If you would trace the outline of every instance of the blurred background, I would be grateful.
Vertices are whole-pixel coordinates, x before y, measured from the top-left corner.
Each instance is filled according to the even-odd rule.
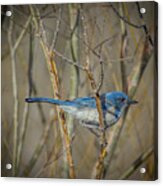
[[[66,100],[84,96],[94,96],[87,73],[82,69],[88,64],[97,85],[102,81],[100,91],[102,93],[113,91],[123,91],[132,98],[138,100],[139,104],[133,106],[126,111],[123,118],[115,125],[105,131],[108,144],[107,155],[104,160],[101,179],[154,180],[157,176],[157,110],[156,106],[157,82],[157,50],[156,43],[157,11],[155,2],[146,2],[136,3],[127,3],[59,4],[1,6],[1,51],[2,83],[1,87],[2,103],[1,115],[2,131],[2,155],[1,160],[2,176],[71,178],[88,179],[95,178],[96,166],[100,149],[99,140],[86,128],[81,126],[78,121],[65,114],[65,122],[67,133],[65,133],[60,121],[62,117],[62,111],[58,111],[54,105],[44,103],[40,104],[25,104],[25,97],[53,97]],[[74,166],[75,177],[71,176],[67,149],[68,147]],[[12,164],[12,170],[5,169],[8,163]],[[12,16],[6,16],[6,11],[12,11]],[[143,14],[139,13],[142,7],[147,11]],[[141,168],[147,169],[144,174],[140,173]],[[103,68],[101,73],[101,58]],[[69,139],[66,143],[65,136]],[[105,75],[102,80],[102,73]]]

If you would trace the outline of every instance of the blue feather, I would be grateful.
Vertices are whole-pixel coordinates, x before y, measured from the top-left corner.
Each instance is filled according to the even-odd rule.
[[[26,98],[25,101],[29,103],[38,102],[45,102],[53,104],[59,105],[62,109],[75,117],[80,120],[80,123],[83,123],[81,124],[90,128],[99,128],[99,114],[96,107],[96,101],[94,97],[84,97],[78,98],[71,100],[60,100],[49,98],[39,97],[41,98]],[[124,110],[128,105],[137,103],[136,101],[130,100],[128,96],[125,93],[121,92],[108,92],[110,93],[105,93],[100,96],[101,103],[105,125],[106,128],[110,126],[111,126],[117,122],[123,113]]]
[[[59,105],[69,105],[71,104],[67,101],[60,100],[49,98],[42,97],[38,97],[36,98],[26,98],[25,101],[29,103],[39,102],[43,102]]]

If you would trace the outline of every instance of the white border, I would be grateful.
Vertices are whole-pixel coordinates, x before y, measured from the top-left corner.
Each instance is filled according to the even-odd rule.
[[[59,0],[61,1],[57,0],[47,0],[49,1],[41,0],[27,0],[29,1],[21,0],[1,0],[0,4],[6,4],[4,5],[11,4],[46,4],[44,3],[48,4],[61,3],[78,3],[76,2],[81,3],[89,3],[93,2],[91,3],[96,2],[118,2],[122,1],[126,2],[124,1],[129,2],[134,2],[137,0],[80,0],[82,1],[78,0]],[[147,1],[149,0],[145,0],[143,1]],[[160,0],[156,1],[159,2],[159,1]]]
[[[158,180],[154,182],[122,181],[102,180],[103,181],[95,180],[75,180],[55,179],[50,179],[44,178],[40,179],[36,178],[0,178],[0,185],[4,185],[8,186],[12,184],[12,186],[16,186],[20,185],[27,186],[30,184],[30,186],[34,186],[39,183],[39,186],[46,185],[50,186],[53,185],[57,186],[61,185],[68,186],[74,186],[78,185],[79,186],[83,185],[88,186],[86,185],[94,186],[95,184],[98,186],[106,185],[111,184],[117,186],[130,185],[130,184],[142,186],[147,184],[150,185],[163,185],[163,160],[162,162],[163,156],[163,147],[162,149],[163,141],[163,114],[161,114],[162,110],[161,111],[161,107],[163,104],[163,74],[163,42],[162,44],[163,38],[163,1],[161,0],[156,0],[159,4],[159,57],[158,55],[159,61],[159,69],[158,67],[159,75],[159,132],[158,130],[159,136],[159,180]],[[79,1],[75,0],[62,0],[58,1],[54,0],[48,0],[48,3],[44,0],[14,0],[1,0],[0,4],[35,4],[54,3],[83,2],[109,2],[105,0],[100,1],[86,0]],[[115,1],[113,2],[117,1],[119,0],[113,0]],[[1,100],[0,98],[0,102],[1,104]]]

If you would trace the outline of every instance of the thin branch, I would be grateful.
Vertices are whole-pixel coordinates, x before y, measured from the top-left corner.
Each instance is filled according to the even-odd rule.
[[[139,166],[143,163],[150,157],[153,152],[153,147],[150,148],[139,156],[130,166],[119,178],[121,180],[125,180],[131,176],[129,175],[132,175]]]
[[[66,151],[66,149],[64,153],[63,151],[57,154],[56,155],[53,160],[49,160],[49,156],[48,159],[48,160],[41,168],[36,174],[37,175],[32,176],[35,178],[37,177],[38,178],[41,174],[47,167],[52,165],[54,163],[61,158]]]
[[[12,20],[14,24],[15,25],[21,28],[21,29],[25,29],[25,26],[19,23],[17,22],[19,21],[15,21],[12,15],[10,18],[10,20]],[[3,28],[2,27],[3,31],[8,32],[8,29]],[[30,34],[29,30],[27,28],[26,33],[29,33]],[[6,17],[6,14],[5,15]]]
[[[27,126],[28,117],[29,111],[29,104],[25,104],[23,114],[22,124],[21,129],[18,146],[17,155],[17,170],[18,168],[17,173],[17,175],[20,167],[20,165],[22,158],[22,152],[24,143],[25,137]]]
[[[1,152],[3,152],[3,146],[4,146],[5,149],[6,147],[7,153],[8,157],[9,155],[9,160],[12,161],[12,155],[11,148],[10,148],[8,143],[10,143],[6,140],[8,140],[8,136],[2,139],[3,141],[3,145],[2,144],[1,147],[2,148]],[[2,156],[1,158],[3,159]],[[3,154],[2,155],[3,157]]]
[[[137,61],[141,61],[145,63],[145,66],[141,68],[141,67],[139,69],[139,66],[143,66],[142,65],[142,63],[137,63],[136,69],[136,71],[134,67],[132,71],[131,72],[131,83],[133,80],[134,84],[130,83],[130,88],[128,85],[128,94],[131,99],[132,99],[133,95],[134,96],[137,89],[140,81],[142,77],[144,71],[147,66],[148,63],[152,53],[151,51],[145,50],[147,46],[146,47],[147,42],[146,44],[147,41],[143,42],[141,42],[141,48],[139,45],[139,50],[137,51],[139,55],[139,57],[137,60]],[[124,114],[123,118],[120,118],[120,119],[114,130],[110,136],[109,144],[107,147],[107,151],[110,152],[107,157],[105,163],[105,165],[103,179],[109,170],[111,161],[121,134],[121,132],[125,123],[125,120],[127,116],[129,110],[129,106],[124,113]],[[138,68],[137,67],[138,65]]]
[[[110,42],[119,34],[114,34],[114,35],[103,40],[94,47],[93,50],[95,50],[102,46],[103,45],[108,42]]]
[[[13,51],[12,33],[13,31],[13,21],[10,20],[10,23],[8,31],[8,40],[10,49],[11,57],[12,74],[12,80],[13,90],[14,104],[13,121],[14,125],[13,123],[14,130],[13,128],[13,170],[12,168],[13,172],[13,176],[14,176],[16,171],[17,157],[17,141],[18,125],[18,100],[17,85],[16,74],[15,57],[15,51]]]
[[[100,61],[100,72],[101,70],[100,75],[100,81],[97,88],[97,92],[99,92],[101,89],[103,84],[104,76],[104,72],[103,63],[104,62]]]
[[[24,36],[31,21],[31,18],[33,17],[29,16],[25,24],[24,28],[17,39],[13,48],[13,50],[16,50],[18,47]]]
[[[38,159],[44,147],[46,141],[48,137],[49,132],[52,125],[53,120],[51,120],[47,126],[45,126],[44,130],[40,139],[40,143],[37,146],[34,152],[27,165],[24,169],[22,175],[25,176],[29,176],[29,174],[30,174]]]
[[[143,27],[144,31],[146,35],[147,36],[150,43],[153,48],[154,44],[150,34],[149,33],[148,29],[145,23],[144,22]],[[142,21],[143,19],[143,15],[140,11],[140,7],[141,9],[139,2],[136,2],[138,12],[141,19]]]
[[[129,21],[123,16],[119,13],[113,5],[112,3],[111,6],[113,10],[119,18],[129,25],[130,26],[131,26],[138,29],[142,29],[143,28],[145,33],[148,38],[151,45],[154,46],[153,41],[150,35],[147,27],[145,23],[141,24],[143,25],[138,25],[133,23]],[[139,2],[136,2],[137,7],[140,18],[143,20],[143,16],[140,11],[140,7]]]
[[[54,53],[63,60],[72,65],[77,67],[81,70],[85,71],[85,67],[84,67],[78,64],[80,63],[78,61],[74,62],[74,61],[66,57],[55,49],[53,49]]]
[[[29,104],[25,104],[24,109],[22,122],[21,129],[19,137],[18,149],[17,158],[17,165],[19,171],[21,161],[22,159],[22,154],[24,142],[26,133],[27,125],[29,110]],[[33,60],[33,34],[30,34],[29,41],[30,45],[29,52],[28,75],[28,82],[27,93],[27,97],[30,97],[32,92],[32,76],[31,72]],[[31,30],[31,24],[30,26],[30,32]]]
[[[122,63],[126,62],[130,62],[129,61],[134,59],[134,55],[132,56],[122,57],[115,59],[108,59],[109,62],[114,62],[112,63],[117,62],[124,62]]]
[[[101,177],[101,173],[103,172],[104,164],[104,160],[107,154],[106,149],[106,144],[107,146],[106,140],[105,129],[105,125],[103,117],[103,112],[100,98],[99,93],[103,80],[103,69],[102,65],[103,65],[101,57],[100,58],[100,63],[102,71],[101,77],[101,81],[98,87],[97,86],[92,73],[90,69],[90,64],[89,55],[89,47],[85,47],[86,59],[86,63],[85,67],[88,78],[91,84],[92,89],[94,92],[96,103],[96,105],[99,117],[99,128],[101,129],[100,132],[100,142],[99,140],[100,145],[100,149],[98,158],[96,164],[95,162],[95,167],[93,175],[96,179],[100,179]],[[83,28],[84,42],[87,43],[88,43],[87,26],[83,9],[83,7],[81,7],[81,17],[83,24]],[[101,56],[101,52],[100,51],[100,55],[97,56]]]
[[[121,60],[123,58],[125,58],[127,49],[127,32],[126,25],[125,25],[123,20],[120,20],[121,30],[121,39],[120,52],[120,56]],[[120,64],[119,62],[121,74],[122,86],[121,91],[122,89],[122,91],[127,93],[127,88],[126,73],[126,67],[124,63],[123,62],[122,60]],[[123,4],[124,3],[119,3],[119,10],[121,13],[121,15],[124,15]]]
[[[71,52],[72,59],[74,62],[79,64],[78,57],[79,59],[79,48],[78,46],[79,42],[78,37],[74,34],[79,31],[78,25],[79,27],[79,12],[78,5],[74,5],[70,4],[68,7],[69,11],[70,22],[70,26],[72,29],[71,38],[69,43]],[[79,68],[76,66],[72,66],[70,70],[70,87],[69,98],[72,99],[77,97],[78,92],[79,74]],[[67,119],[67,123],[68,129],[70,136],[73,134],[73,127],[74,129],[73,121],[73,117],[68,115]],[[75,6],[77,7],[74,7]]]
[[[100,62],[100,79],[99,84],[97,88],[97,92],[99,92],[103,84],[104,77],[104,73],[103,62],[100,56],[99,64]],[[99,53],[100,55],[101,56],[102,46],[101,44],[100,49]]]
[[[34,40],[32,28],[33,28],[31,24],[30,27],[30,40],[29,55],[28,71],[28,76],[29,92],[29,98],[33,92],[34,96],[37,96],[38,94],[37,89],[32,77],[33,77],[32,72],[33,68],[34,52],[33,54],[34,45],[33,47],[34,43]],[[39,102],[38,101],[37,105],[40,115],[41,121],[43,125],[46,123],[46,119],[42,106],[43,105]]]
[[[59,99],[60,99],[59,92],[59,85],[58,76],[57,72],[56,63],[54,60],[54,56],[55,52],[49,51],[47,43],[46,33],[44,27],[42,20],[41,20],[39,11],[35,6],[35,12],[32,5],[30,5],[30,10],[33,16],[33,20],[36,28],[39,30],[40,30],[41,35],[40,36],[40,43],[42,47],[46,60],[47,65],[49,72],[50,77],[53,89],[54,98]],[[69,166],[69,177],[71,178],[75,178],[75,172],[73,160],[72,155],[71,142],[69,137],[65,120],[64,112],[58,107],[55,109],[57,110],[58,118],[60,125],[61,133],[64,135],[62,136],[63,142],[63,146],[66,146],[67,151],[66,149],[67,162]],[[38,18],[37,20],[35,17],[34,18],[35,14]]]
[[[59,33],[60,26],[61,24],[62,10],[62,4],[59,9],[59,11],[58,15],[59,13],[56,25],[56,28],[54,32],[52,42],[50,48],[51,52],[52,51],[56,44],[58,35]]]
[[[86,44],[86,48],[87,46],[91,52],[98,58],[100,58],[100,55],[94,50],[96,49],[92,49],[88,44],[88,43],[85,42],[83,38],[78,35],[75,34],[77,33],[74,33],[78,39],[82,41],[85,46]],[[66,60],[64,56],[58,52],[56,50],[56,53],[57,55],[65,60],[71,64],[72,62],[72,61],[68,59]],[[66,25],[67,27],[68,23],[65,22],[62,18],[62,17],[55,16],[55,17],[58,21],[58,22],[60,25],[62,20]],[[32,17],[35,18],[34,21],[38,19],[40,19],[40,20],[43,18],[33,14]],[[71,29],[69,28],[71,32],[71,34],[74,32],[73,29]],[[25,27],[21,25],[18,26],[21,26],[23,28]],[[38,27],[36,30],[38,31]],[[105,44],[105,41],[104,42]],[[55,49],[54,50],[55,52]]]
[[[144,27],[144,25],[138,25],[128,21],[126,18],[119,13],[112,3],[110,5],[117,16],[126,23],[130,26],[134,27],[135,28],[140,29]]]
[[[63,149],[60,153],[60,150],[51,161],[51,156],[52,156],[54,152],[53,151],[54,147],[53,147],[51,152],[49,153],[47,161],[42,167],[36,174],[34,177],[39,177],[44,170],[49,166],[50,166],[58,160],[60,159],[58,158],[60,158],[66,153],[67,149]],[[74,138],[74,136],[72,136],[71,140],[71,144],[73,142]]]
[[[30,23],[31,18],[30,15],[26,22],[24,29],[21,32],[19,36],[15,42],[14,44],[12,40],[13,26],[13,20],[10,20],[10,23],[8,33],[8,39],[10,50],[11,56],[12,74],[13,93],[14,99],[14,111],[13,115],[14,123],[14,130],[13,149],[13,174],[14,176],[17,172],[17,160],[18,136],[18,124],[19,126],[18,119],[18,95],[17,88],[16,71],[16,51],[25,34],[28,27]]]
[[[90,81],[92,89],[93,89],[95,96],[96,100],[96,104],[99,115],[99,124],[101,128],[102,129],[106,128],[105,127],[103,119],[103,113],[101,105],[101,103],[99,95],[99,88],[97,88],[95,80],[92,73],[90,69],[90,66],[89,51],[90,48],[89,47],[85,47],[86,59],[85,69],[88,77]],[[83,12],[83,7],[81,7],[81,17],[83,24],[83,28],[84,42],[87,43],[88,43],[88,38],[87,29],[88,31],[87,24],[85,19],[84,10]],[[101,57],[101,55],[98,54],[98,56]],[[100,58],[101,60],[100,63],[101,61],[102,63],[102,59]],[[103,78],[102,79],[103,81]]]

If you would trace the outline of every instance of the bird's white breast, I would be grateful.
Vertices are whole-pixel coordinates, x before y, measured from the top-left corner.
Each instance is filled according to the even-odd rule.
[[[67,106],[61,106],[62,109],[67,112],[74,116],[76,118],[80,120],[82,124],[84,124],[86,127],[88,124],[88,127],[98,127],[99,125],[99,114],[97,110],[98,109],[89,108],[85,108],[79,109],[75,107]],[[112,113],[107,112],[105,115],[105,123],[107,126],[111,125],[117,121],[119,119],[115,117],[114,112],[115,110],[110,108],[110,110]]]

